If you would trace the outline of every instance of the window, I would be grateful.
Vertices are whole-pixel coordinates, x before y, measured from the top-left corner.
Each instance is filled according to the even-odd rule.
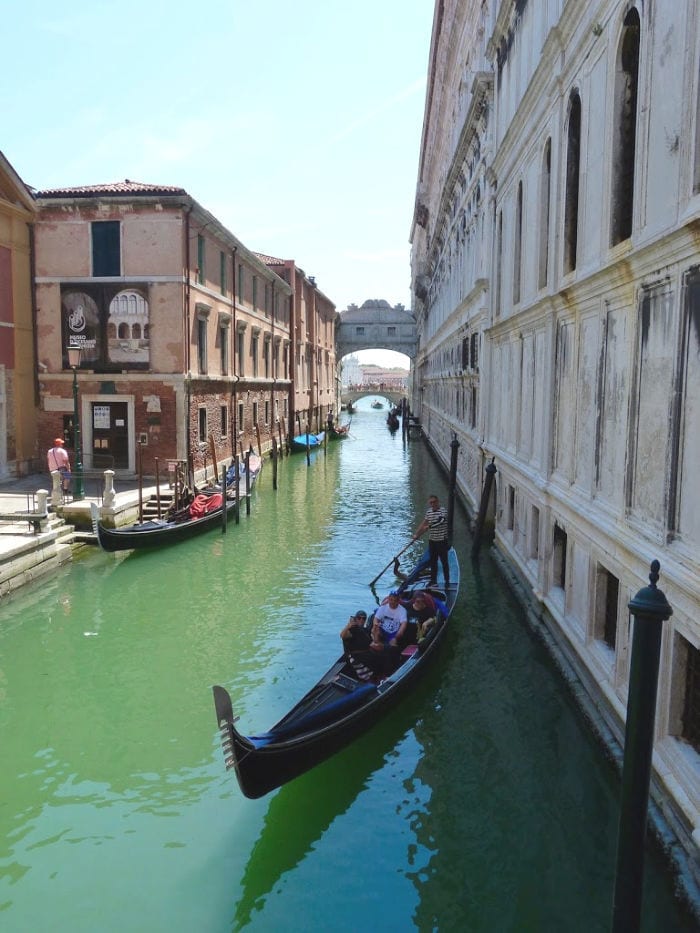
[[[555,523],[553,534],[553,552],[552,556],[553,578],[553,585],[558,588],[565,589],[566,581],[567,541],[567,534],[560,526]]]
[[[224,251],[220,251],[220,292],[224,297],[227,293],[227,278],[226,255]]]
[[[470,366],[473,371],[478,372],[479,342],[479,337],[478,333],[471,334],[470,345]]]
[[[197,260],[198,264],[197,269],[197,282],[201,284],[205,283],[205,242],[204,237],[200,234],[197,235]]]
[[[523,191],[522,180],[518,184],[516,203],[515,234],[513,257],[514,266],[513,271],[513,304],[519,304],[521,296],[521,267],[522,245],[523,207]]]
[[[392,337],[396,337],[397,333],[397,328],[394,326],[388,326],[387,329],[387,336]]]
[[[681,728],[681,737],[692,745],[695,750],[700,754],[700,651],[682,638],[681,640],[684,644],[685,652],[685,687]]]
[[[219,326],[220,356],[220,367],[221,375],[228,375],[229,363],[229,349],[228,345],[229,333],[229,326]]]
[[[507,529],[512,531],[514,529],[515,519],[515,489],[511,484],[507,488],[507,517],[506,519]]]
[[[356,326],[355,330],[356,336],[364,336],[365,332],[365,330],[364,326]]]
[[[253,427],[257,426],[258,422],[258,401],[254,401],[252,410],[253,412]]]
[[[203,444],[207,442],[208,433],[207,412],[205,407],[200,407],[198,411],[198,420],[199,442]]]
[[[503,243],[503,218],[502,211],[499,211],[497,225],[495,289],[495,316],[499,318],[501,309],[502,267]]]
[[[471,409],[470,428],[475,429],[477,425],[477,388],[474,384],[471,387]]]
[[[244,424],[244,404],[239,402],[238,407],[238,423],[237,428],[239,433],[242,433]]]
[[[238,368],[238,376],[245,376],[245,327],[239,327],[237,334],[237,346]]]
[[[254,377],[258,377],[258,348],[259,340],[257,332],[252,332],[251,337],[250,351],[252,362],[252,374]]]
[[[548,139],[545,145],[542,167],[540,194],[539,253],[538,286],[541,289],[546,287],[548,279],[549,253],[549,232],[551,188],[551,139]]]
[[[466,370],[469,365],[469,337],[465,336],[462,340],[461,353],[461,369]]]
[[[220,406],[221,432],[221,437],[228,437],[228,409],[226,405]]]
[[[696,127],[695,132],[695,144],[694,167],[694,177],[693,192],[697,194],[700,190],[700,92],[696,95],[695,120]],[[700,74],[698,80],[700,86]]]
[[[632,8],[625,18],[618,51],[615,84],[615,104],[613,133],[611,242],[612,246],[630,237],[632,231],[638,83],[640,40],[640,22],[637,10]]]
[[[270,404],[267,399],[264,404],[265,421],[264,419],[265,425],[269,425],[270,421],[269,415],[270,411]]]
[[[537,560],[539,556],[539,542],[540,520],[540,513],[538,507],[532,506],[531,510],[529,558]]]
[[[579,196],[581,123],[581,101],[577,92],[573,92],[570,99],[567,138],[566,182],[565,195],[564,230],[564,272],[568,273],[575,270],[577,261],[577,239]]]
[[[598,565],[596,572],[594,633],[596,638],[603,641],[611,650],[615,651],[617,631],[619,594],[619,580],[602,565]]]
[[[197,341],[198,363],[199,373],[203,374],[207,372],[207,322],[206,318],[198,317],[197,322]]]
[[[121,275],[120,238],[120,221],[100,221],[91,223],[92,243],[92,273],[94,277],[112,277]]]
[[[271,347],[270,338],[266,337],[264,340],[263,349],[264,378],[270,378],[270,351]]]

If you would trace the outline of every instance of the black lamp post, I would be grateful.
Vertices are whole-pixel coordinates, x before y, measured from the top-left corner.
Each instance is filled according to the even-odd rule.
[[[68,346],[67,351],[69,365],[73,372],[74,427],[75,457],[75,481],[73,499],[79,500],[84,498],[82,452],[78,398],[77,370],[80,364],[81,346]]]

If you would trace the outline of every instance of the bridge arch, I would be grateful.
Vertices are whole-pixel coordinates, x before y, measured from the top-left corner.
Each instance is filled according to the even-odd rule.
[[[343,389],[341,393],[341,405],[346,407],[348,403],[353,404],[361,398],[374,396],[388,400],[394,406],[398,406],[402,400],[407,397],[407,390],[368,384],[366,386]]]
[[[367,349],[381,349],[392,350],[404,354],[413,360],[417,352],[417,336],[415,315],[399,304],[393,307],[385,300],[370,299],[364,302],[359,308],[355,305],[351,305],[339,315],[340,322],[336,330],[336,357],[338,361],[348,354]]]

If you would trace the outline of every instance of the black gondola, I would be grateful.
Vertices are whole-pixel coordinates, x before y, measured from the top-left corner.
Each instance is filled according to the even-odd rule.
[[[297,704],[267,732],[248,736],[236,730],[231,698],[222,686],[213,686],[215,707],[227,769],[235,768],[240,788],[246,797],[257,798],[292,780],[343,748],[372,725],[413,686],[444,639],[459,590],[459,566],[455,551],[449,551],[450,583],[442,589],[438,578],[437,596],[443,597],[447,616],[440,615],[421,643],[404,648],[398,666],[392,673],[365,679],[367,674],[351,655],[343,654]],[[419,590],[429,589],[424,582],[415,582],[416,573],[411,573],[400,586],[402,597],[409,597]]]
[[[204,512],[200,517],[188,517],[186,510],[170,518],[150,520],[112,529],[105,526],[99,521],[99,510],[95,503],[91,503],[93,529],[103,550],[110,552],[151,548],[155,548],[176,543],[222,525],[223,517],[223,503],[220,490],[211,490],[216,495],[219,506]],[[250,475],[247,488],[252,489],[262,466],[262,461],[258,456],[254,455],[249,458]],[[227,518],[235,512],[236,498],[232,495],[229,483],[226,504]],[[246,479],[239,475],[239,486],[243,487]]]

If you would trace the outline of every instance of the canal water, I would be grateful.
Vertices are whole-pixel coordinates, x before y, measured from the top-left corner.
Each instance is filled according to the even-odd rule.
[[[382,412],[365,404],[352,419],[351,435],[310,457],[296,455],[281,462],[276,492],[269,462],[241,523],[155,554],[108,555],[93,549],[54,577],[10,596],[0,608],[0,930],[62,933],[267,931],[597,931],[610,927],[618,806],[618,777],[596,745],[541,644],[530,634],[486,552],[474,568],[464,514],[455,517],[455,541],[462,560],[462,589],[450,633],[437,663],[406,703],[342,753],[261,801],[246,800],[223,765],[211,694],[212,683],[228,687],[243,731],[263,731],[285,712],[339,653],[339,632],[351,612],[375,604],[368,583],[410,539],[432,491],[446,499],[446,480],[421,442],[388,434]],[[695,929],[674,897],[672,877],[650,847],[645,882],[644,931]],[[392,584],[390,570],[377,587]]]

